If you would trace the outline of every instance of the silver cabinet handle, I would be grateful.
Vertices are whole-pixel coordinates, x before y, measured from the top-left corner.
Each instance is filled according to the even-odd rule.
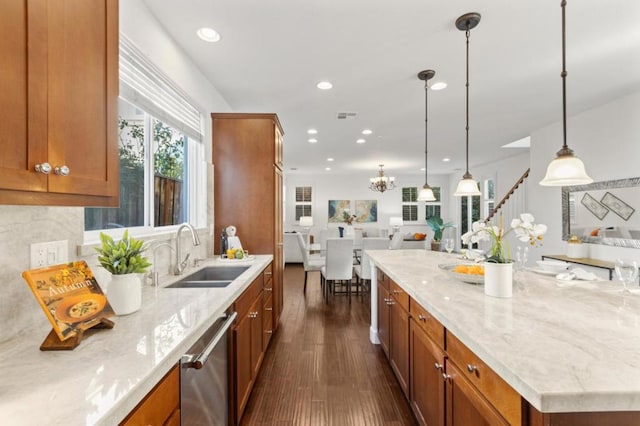
[[[448,374],[444,373],[442,375],[443,381],[445,381],[445,382],[453,378],[452,377],[452,376]]]
[[[267,291],[272,292],[273,290],[273,288],[268,287],[263,289],[265,290],[263,291]]]
[[[54,173],[57,175],[64,176],[68,176],[70,172],[70,170],[67,165],[64,165],[60,166],[56,166],[54,169]]]
[[[273,311],[273,308],[265,308],[265,311]]]
[[[266,330],[265,333],[267,334],[271,334],[274,332],[271,330]]]
[[[265,270],[264,275],[271,276],[272,274],[272,272],[266,271]]]
[[[469,373],[473,373],[478,371],[478,367],[475,365],[467,364],[466,368]]]
[[[50,164],[46,162],[38,164],[35,164],[35,171],[39,173],[45,174],[49,174],[50,173],[52,169]]]
[[[436,362],[434,366],[436,370],[441,370],[443,369],[443,365],[439,363]]]
[[[419,320],[425,322],[426,322],[426,317],[424,315],[420,314],[419,313],[418,318]]]
[[[237,313],[235,312],[226,317],[226,320],[220,329],[199,355],[184,355],[183,358],[186,362],[185,362],[189,368],[201,369],[207,361],[208,358],[221,339],[225,336],[227,332],[237,317]]]

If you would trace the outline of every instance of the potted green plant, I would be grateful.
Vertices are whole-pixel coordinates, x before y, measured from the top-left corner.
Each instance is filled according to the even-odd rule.
[[[449,222],[445,223],[441,217],[432,216],[427,219],[427,224],[434,232],[431,243],[431,249],[435,251],[440,251],[440,243],[443,235],[443,231],[447,228],[451,228],[455,227],[454,222]]]
[[[113,275],[106,293],[110,304],[117,315],[125,315],[137,311],[141,306],[142,282],[140,275],[146,272],[147,268],[151,265],[143,253],[147,248],[142,241],[129,236],[128,230],[125,230],[120,241],[116,241],[109,235],[100,232],[101,246],[94,249],[98,252],[98,263]]]

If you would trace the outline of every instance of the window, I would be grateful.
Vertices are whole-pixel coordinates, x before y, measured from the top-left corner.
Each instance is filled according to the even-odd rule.
[[[312,187],[308,186],[302,187],[296,187],[295,202],[295,221],[299,221],[301,216],[312,216]]]
[[[417,200],[418,192],[418,187],[402,187],[402,212],[403,222],[414,222],[418,220],[418,204]]]
[[[120,168],[120,204],[118,208],[85,208],[85,231],[129,227],[160,227],[189,222],[196,226],[204,226],[206,222],[206,175],[201,117],[199,111],[182,91],[138,50],[125,36],[120,34],[120,96],[118,107],[119,118],[118,125]]]
[[[461,198],[461,227],[460,231],[461,235],[471,230],[472,223],[480,220],[480,196],[466,196]]]
[[[432,187],[433,192],[436,199],[435,201],[425,203],[425,219],[429,219],[431,217],[441,217],[441,207],[442,203],[441,198],[441,187]]]
[[[483,186],[484,188],[482,192],[483,196],[483,200],[484,206],[483,215],[486,219],[495,207],[495,184],[493,179],[487,179],[483,181]]]

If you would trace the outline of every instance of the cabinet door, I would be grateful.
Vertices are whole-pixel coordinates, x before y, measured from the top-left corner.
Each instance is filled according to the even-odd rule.
[[[389,292],[380,284],[378,284],[378,336],[382,348],[385,354],[389,357],[389,348],[390,344],[389,337],[389,300],[390,302]]]
[[[235,380],[236,398],[236,418],[239,419],[249,398],[252,382],[253,372],[251,356],[251,351],[252,343],[251,336],[252,322],[251,309],[239,320],[233,333],[234,337]]]
[[[407,311],[405,311],[396,299],[392,297],[389,312],[389,319],[390,323],[389,328],[390,339],[389,356],[391,366],[394,371],[405,396],[409,397],[409,316]]]
[[[0,7],[0,54],[2,58],[2,76],[0,80],[0,140],[0,187],[6,189],[32,191],[47,191],[47,175],[34,172],[34,164],[47,161],[46,96],[46,57],[46,1],[2,0]]]
[[[427,335],[413,318],[410,318],[410,387],[411,393],[410,404],[420,424],[428,426],[444,426],[445,400],[444,402],[445,388],[443,377],[445,358],[444,353]]]
[[[252,306],[250,310],[251,318],[251,358],[252,380],[256,378],[260,367],[263,355],[263,297],[262,293]]]
[[[263,351],[266,351],[272,335],[273,333],[273,295],[267,292],[266,291],[264,299],[264,305],[263,328]]]
[[[63,2],[48,2],[48,47],[47,58],[48,126],[49,162],[53,168],[66,166],[69,171],[67,177],[53,172],[49,175],[49,192],[103,196],[118,196],[117,102],[118,88],[118,0],[67,0]]]
[[[447,426],[490,426],[507,425],[509,424],[468,380],[464,376],[452,363],[446,361],[446,371],[447,375],[446,386],[446,422]]]

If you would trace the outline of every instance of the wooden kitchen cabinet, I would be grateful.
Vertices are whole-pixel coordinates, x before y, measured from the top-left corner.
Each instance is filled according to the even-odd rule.
[[[428,319],[421,313],[414,315],[413,304],[412,305],[409,336],[410,358],[410,404],[419,424],[429,426],[444,426],[445,418],[445,383],[443,377],[445,362],[445,353],[442,345],[436,342],[428,332],[422,324]]]
[[[238,315],[237,321],[233,329],[233,336],[232,363],[234,371],[232,385],[232,409],[231,417],[234,423],[239,423],[249,398],[263,360],[266,347],[264,338],[265,324],[264,316],[265,312],[265,294],[264,287],[266,278],[271,276],[266,273],[271,270],[271,264],[253,282],[234,303],[234,308]],[[271,296],[271,292],[267,292],[267,297]]]
[[[214,218],[215,252],[220,252],[219,237],[226,226],[234,224],[244,247],[252,254],[272,254],[274,258],[272,266],[273,294],[272,326],[273,332],[277,329],[283,306],[283,295],[282,291],[284,260],[283,253],[283,197],[282,156],[283,132],[276,114],[213,113],[212,118],[212,143],[214,170]]]
[[[391,300],[389,289],[389,281],[387,276],[382,271],[378,270],[377,288],[378,294],[378,338],[383,351],[386,355],[388,359],[390,355],[389,351],[390,345],[390,315],[389,304]]]
[[[172,426],[180,424],[180,382],[179,365],[175,365],[170,371],[145,397],[138,405],[120,424],[124,426],[135,426],[158,425]]]
[[[3,59],[3,76],[0,85],[0,144],[3,154],[0,158],[0,204],[114,206],[118,205],[118,184],[117,106],[118,90],[118,0],[68,0],[57,2],[42,0],[6,0],[0,4],[0,53]],[[44,174],[46,164],[50,166],[50,172]]]
[[[389,359],[391,366],[406,397],[409,399],[409,321],[408,304],[409,300],[408,296],[396,283],[390,280],[391,300],[389,303],[389,332],[390,336]]]

